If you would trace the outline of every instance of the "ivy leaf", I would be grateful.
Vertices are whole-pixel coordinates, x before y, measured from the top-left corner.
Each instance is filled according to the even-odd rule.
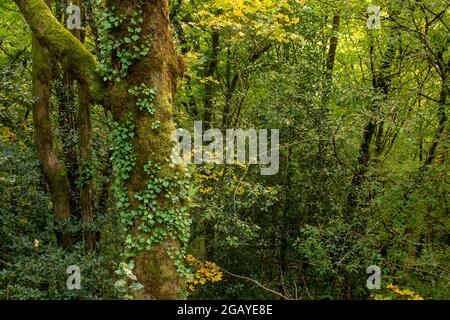
[[[126,283],[125,280],[119,280],[115,282],[114,287],[119,288],[121,288],[125,287]]]
[[[130,289],[134,291],[137,291],[142,289],[143,287],[143,285],[139,283],[133,283],[133,284],[129,286],[129,290]]]

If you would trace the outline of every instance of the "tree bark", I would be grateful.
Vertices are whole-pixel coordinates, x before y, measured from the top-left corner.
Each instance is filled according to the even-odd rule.
[[[60,161],[54,148],[53,139],[53,133],[51,125],[49,108],[50,100],[50,84],[52,79],[51,62],[47,50],[41,47],[37,39],[33,36],[32,45],[33,75],[33,95],[40,99],[33,104],[33,117],[35,132],[35,140],[39,158],[43,171],[44,176],[48,184],[55,214],[58,220],[66,220],[70,218],[70,207],[69,203],[70,195],[70,188],[66,172]],[[69,235],[63,232],[57,235],[59,241],[62,246],[67,247],[72,243]]]
[[[78,85],[79,103],[79,128],[80,150],[81,173],[80,188],[80,202],[81,216],[84,228],[89,228],[94,221],[94,211],[92,203],[93,191],[93,179],[91,169],[91,138],[92,134],[91,117],[91,103],[89,99],[89,95],[86,91],[85,87]],[[96,247],[96,235],[94,231],[90,230],[83,230],[82,237],[87,249],[91,251],[94,251]]]
[[[449,82],[446,74],[444,74],[442,78],[441,90],[440,95],[438,107],[438,117],[439,121],[435,133],[434,140],[430,146],[428,152],[427,158],[425,162],[425,166],[432,164],[434,160],[436,155],[436,151],[440,140],[441,140],[446,128],[448,119],[447,114],[448,107],[447,98],[449,94],[450,83]]]
[[[338,34],[340,26],[340,15],[335,15],[333,18],[332,32],[332,36],[330,39],[330,43],[327,57],[327,61],[325,71],[326,71],[324,87],[324,92],[322,100],[322,104],[324,108],[327,108],[328,102],[329,102],[332,84],[332,78],[334,67],[338,42]]]

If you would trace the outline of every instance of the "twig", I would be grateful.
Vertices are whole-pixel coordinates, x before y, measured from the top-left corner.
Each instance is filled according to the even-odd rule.
[[[275,291],[259,283],[258,281],[251,278],[234,274],[222,268],[220,269],[227,274],[232,276],[238,278],[250,281],[267,291],[272,293],[286,300],[291,300],[291,299],[278,292]]]
[[[13,266],[12,264],[1,259],[0,258],[0,262],[10,267],[14,267]]]

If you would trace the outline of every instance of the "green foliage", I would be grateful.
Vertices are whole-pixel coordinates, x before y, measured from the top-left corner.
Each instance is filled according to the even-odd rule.
[[[6,143],[21,140],[31,144],[32,124],[30,120],[31,104],[37,100],[30,94],[30,81],[28,71],[23,65],[17,64],[6,64],[0,71],[0,86],[3,88],[0,92],[0,140]]]
[[[131,171],[135,170],[136,159],[130,139],[134,137],[135,126],[133,121],[127,120],[122,127],[117,122],[111,125],[115,128],[111,133],[113,155],[112,156],[114,176],[113,186],[115,198],[115,204],[118,211],[123,232],[126,234],[125,243],[124,263],[133,265],[134,258],[138,253],[152,250],[154,245],[166,240],[174,240],[179,242],[180,246],[169,253],[180,275],[184,277],[188,274],[183,261],[185,247],[189,240],[189,231],[190,223],[186,206],[180,205],[190,199],[190,193],[189,172],[180,173],[176,172],[174,176],[168,177],[161,174],[161,164],[154,164],[150,161],[144,166],[143,171],[149,177],[145,192],[135,192],[130,200],[130,192],[125,186],[125,182],[129,179]],[[144,84],[137,88],[130,89],[130,93],[137,96],[141,94],[147,97],[144,102],[146,107],[154,110],[153,101],[157,90],[147,88]],[[135,289],[139,288],[139,283],[125,284],[129,281],[137,279],[130,278],[119,282],[118,286],[124,290],[129,289]],[[134,237],[133,228],[137,228],[141,235]],[[137,106],[144,101],[139,98]],[[157,130],[159,126],[155,126],[151,128]],[[132,203],[136,204],[131,209]]]
[[[364,298],[367,294],[365,287],[360,285],[369,265],[376,265],[383,269],[383,259],[377,247],[379,240],[375,232],[371,229],[373,224],[360,217],[355,217],[350,223],[339,217],[334,217],[332,222],[325,226],[316,226],[306,225],[300,230],[298,239],[294,242],[294,246],[300,255],[301,259],[305,264],[304,270],[298,270],[311,281],[308,284],[310,294],[320,299],[339,299],[350,298],[345,296],[347,286],[355,287],[352,298]]]
[[[0,299],[110,299],[118,296],[111,275],[114,265],[115,258],[111,259],[106,250],[95,253],[87,253],[84,247],[79,244],[70,249],[61,249],[56,242],[55,234],[64,230],[76,234],[82,226],[74,221],[70,221],[63,225],[56,221],[51,209],[51,202],[45,189],[43,178],[40,173],[39,165],[29,148],[13,144],[7,145],[0,142],[0,214],[2,218],[0,226]],[[77,265],[82,270],[82,290],[68,290],[66,284],[67,276],[66,269],[72,265]],[[95,228],[102,229],[106,233],[107,222],[104,217],[99,216]],[[113,242],[115,237],[110,237],[109,241]],[[112,251],[111,256],[116,256]]]
[[[117,297],[110,274],[111,265],[103,256],[94,254],[86,254],[84,248],[77,246],[70,250],[64,250],[40,241],[40,248],[34,248],[32,240],[28,242],[23,242],[19,252],[17,252],[11,267],[3,269],[0,273],[0,299],[35,300],[58,300],[79,299],[83,300],[102,299],[111,299]],[[68,275],[65,270],[72,265],[77,265],[81,269],[82,283],[81,290],[68,290],[66,283]]]
[[[167,250],[192,299],[278,299],[273,290],[291,299],[449,299],[449,225],[448,212],[449,156],[448,121],[450,62],[447,3],[443,1],[410,1],[380,0],[382,29],[367,30],[366,20],[368,1],[265,1],[221,0],[171,1],[173,34],[185,62],[185,77],[180,79],[174,112],[179,127],[191,128],[193,121],[203,120],[211,128],[231,128],[280,129],[280,173],[269,177],[260,176],[259,165],[228,166],[213,164],[179,169],[167,159],[157,162],[138,163],[138,150],[134,149],[140,120],[129,116],[113,122],[100,106],[93,106],[93,135],[91,160],[76,169],[67,168],[81,185],[93,179],[95,222],[89,227],[99,234],[98,249],[88,254],[78,236],[86,227],[77,216],[60,223],[53,216],[51,198],[34,153],[31,108],[36,99],[31,94],[29,52],[30,36],[21,31],[27,28],[10,0],[1,5],[0,45],[0,299],[84,299],[129,298],[142,288],[134,273],[136,255],[152,251],[156,245],[176,240],[181,246]],[[114,85],[127,79],[129,70],[151,51],[155,35],[144,34],[145,18],[142,9],[127,13],[89,1],[89,27],[83,30],[87,46],[95,53],[106,85],[128,93],[140,115],[151,118],[144,132],[156,135],[169,127],[158,111],[158,89],[137,83]],[[79,145],[78,133],[63,136],[63,122],[76,123],[77,102],[70,101],[72,116],[59,120],[62,99],[75,99],[77,91],[57,96],[68,87],[57,81],[52,84],[52,117],[57,153]],[[67,266],[74,264],[82,269],[82,290],[69,291],[65,286]],[[381,266],[383,290],[372,292],[366,288],[367,266]],[[59,247],[55,236],[63,231],[75,237],[75,244],[66,250]],[[128,187],[133,171],[145,177],[138,193]],[[335,39],[338,46],[331,66],[331,46]],[[337,31],[332,18],[341,18]]]
[[[142,57],[147,55],[150,51],[151,47],[151,35],[142,35],[142,24],[144,23],[143,12],[142,10],[135,11],[129,16],[117,13],[117,8],[106,9],[100,21],[100,55],[101,59],[100,68],[105,81],[119,81],[127,76],[129,68]],[[125,20],[129,21],[127,30],[121,33],[121,38],[117,39],[112,35],[112,30],[116,31],[121,29]]]
[[[448,121],[440,114],[446,126],[440,138],[436,138],[442,90],[442,66],[449,61],[446,27],[435,20],[433,30],[424,27],[434,17],[423,6],[437,12],[445,7],[444,1],[422,4],[412,1],[382,1],[382,29],[368,30],[365,21],[359,20],[366,12],[368,3],[355,1],[323,3],[311,1],[286,2],[204,1],[195,7],[189,2],[176,8],[182,31],[177,33],[188,67],[178,95],[178,118],[182,127],[190,127],[193,121],[211,114],[210,127],[279,128],[281,133],[281,159],[279,175],[268,178],[260,177],[250,169],[241,171],[221,166],[199,167],[197,178],[199,192],[193,207],[194,224],[190,250],[194,255],[214,262],[235,274],[247,276],[291,298],[306,299],[331,299],[370,298],[370,293],[365,286],[367,266],[376,264],[382,268],[384,284],[391,282],[413,289],[425,297],[448,297],[448,248],[446,242],[449,226],[447,222],[448,170]],[[272,298],[276,297],[253,283],[227,276],[223,283],[208,286],[192,294],[193,298]],[[368,165],[358,163],[366,126],[374,122],[375,131],[369,142]],[[337,49],[333,70],[326,69],[332,35],[338,36]],[[439,150],[433,163],[426,165],[425,161],[431,141],[438,141]],[[339,14],[341,23],[338,32],[332,33],[332,17]],[[214,57],[218,61],[212,76],[206,76]],[[384,75],[388,85],[383,89],[376,85]],[[218,47],[213,48],[213,32],[219,33]],[[357,183],[357,172],[363,172],[361,184]],[[400,32],[396,23],[406,24]],[[443,104],[448,109],[448,95]],[[419,70],[434,70],[426,74]]]
[[[141,111],[147,111],[150,115],[154,115],[156,111],[154,103],[153,103],[155,98],[157,94],[157,89],[155,88],[149,88],[144,84],[140,84],[142,85],[129,89],[128,91],[130,94],[138,98],[136,105]]]

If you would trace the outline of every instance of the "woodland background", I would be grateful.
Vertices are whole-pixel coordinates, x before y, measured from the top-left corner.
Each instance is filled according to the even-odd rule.
[[[171,0],[167,11],[167,1],[111,1],[89,0],[70,1],[82,7],[82,29],[71,33],[100,66],[88,75],[99,74],[112,96],[121,96],[106,109],[102,99],[87,99],[72,49],[54,49],[57,42],[63,48],[66,37],[56,41],[39,36],[39,27],[33,27],[34,12],[44,1],[1,1],[0,15],[0,299],[111,299],[134,298],[272,299],[449,299],[449,130],[448,113],[450,102],[450,4],[444,0],[311,1],[303,0]],[[209,128],[280,129],[280,170],[276,176],[261,176],[259,166],[204,165],[187,167],[181,188],[171,187],[180,181],[153,177],[151,188],[161,204],[161,192],[171,196],[186,194],[164,213],[155,212],[156,221],[148,220],[146,250],[170,256],[165,240],[180,243],[175,246],[180,259],[168,260],[169,271],[142,266],[143,260],[130,254],[135,246],[130,233],[136,232],[135,203],[122,203],[136,184],[125,184],[135,162],[144,165],[139,156],[161,149],[141,150],[134,134],[169,149],[168,136],[142,136],[140,114],[128,121],[118,110],[134,97],[157,121],[151,123],[152,130],[165,130],[165,122],[173,121],[175,127],[193,128],[193,121],[203,121]],[[164,55],[176,57],[179,69],[173,112],[159,116],[160,102],[152,102],[163,91],[151,87],[162,67],[147,61],[139,65],[143,78],[151,73],[149,84],[140,87],[135,66],[148,56],[163,59]],[[381,268],[383,289],[370,292],[366,287],[366,268],[375,264]],[[65,25],[68,1],[54,0],[49,2],[54,19],[44,20],[51,25],[57,20]],[[67,266],[79,265],[82,277],[81,290],[67,290]],[[381,7],[381,29],[369,29],[367,8],[371,4]],[[152,28],[153,15],[159,10],[170,18],[171,28]],[[44,159],[51,156],[59,162],[58,172],[52,177],[54,169]],[[137,192],[133,195],[145,204],[153,198]],[[158,290],[170,282],[174,295]],[[66,209],[56,200],[68,198]],[[130,90],[122,92],[118,83],[126,84]],[[157,48],[163,38],[170,45]],[[130,54],[132,45],[138,46],[137,54]],[[127,147],[136,151],[137,157],[127,153]],[[177,272],[172,272],[171,261],[175,261]],[[155,33],[146,39],[147,28]],[[144,175],[142,167],[135,176]],[[138,295],[141,289],[150,295]]]

